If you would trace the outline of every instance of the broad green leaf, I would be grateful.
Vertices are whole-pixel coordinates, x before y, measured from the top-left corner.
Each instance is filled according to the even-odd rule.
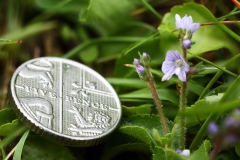
[[[153,105],[149,104],[151,105],[144,105],[136,107],[130,107],[122,106],[123,117],[124,116],[130,116],[140,114],[148,114],[152,113],[152,108],[151,106]]]
[[[153,138],[149,133],[144,127],[134,126],[123,126],[119,128],[120,133],[121,132],[129,135],[139,139],[144,142],[150,145],[150,144],[154,143],[152,144],[157,145]]]
[[[157,130],[160,137],[164,137],[164,133],[163,128],[160,122],[160,117],[157,115],[151,114],[153,115],[146,114],[142,114],[144,115],[135,115],[127,117],[122,119],[122,126],[119,128],[127,126],[139,126],[144,127],[145,130],[147,130],[147,132],[151,134],[151,137],[153,137],[153,129],[155,129]],[[166,119],[168,126],[170,132],[173,126],[173,123],[170,121]]]
[[[182,18],[186,13],[191,16],[192,16],[193,20],[193,22],[205,23],[206,22],[217,22],[216,18],[213,15],[205,6],[194,3],[187,3],[182,6],[176,6],[172,8],[170,13],[166,14],[165,15],[161,24],[158,29],[162,37],[162,39],[166,44],[169,43],[175,47],[172,47],[168,45],[166,49],[167,50],[172,49],[176,49],[180,51],[181,51],[180,47],[181,47],[179,42],[175,38],[173,42],[173,40],[169,38],[173,36],[177,37],[177,33],[172,33],[172,31],[176,29],[175,24],[175,14],[179,14]],[[227,48],[232,54],[236,54],[240,51],[238,45],[235,40],[226,33],[226,27],[224,32],[219,26],[224,25],[222,24],[217,24],[219,25],[201,26],[193,35],[192,41],[196,42],[189,51],[195,55],[199,55],[203,53],[208,51],[217,50],[223,48]],[[164,36],[167,35],[169,36]]]
[[[167,89],[157,89],[157,92],[161,100],[166,100],[171,102],[176,105],[178,105],[179,101],[178,97],[177,92]],[[139,98],[152,99],[152,95],[149,89],[147,87],[146,89],[142,89],[132,92],[125,94],[119,95],[119,98]]]
[[[167,160],[185,160],[188,159],[178,154],[174,151],[169,149],[165,149],[166,154],[167,156]]]
[[[156,146],[152,147],[151,149],[153,153],[152,156],[152,160],[168,160],[168,159],[165,152],[163,148]]]
[[[0,111],[0,126],[6,123],[11,123],[15,118],[16,120],[16,115],[15,114],[11,108],[5,108],[1,110]]]
[[[38,136],[29,136],[26,141],[23,149],[22,156],[22,160],[55,160],[53,159],[60,160],[76,160],[76,159],[66,147],[53,143],[42,138]]]
[[[23,125],[18,119],[16,119],[14,120],[10,123],[6,123],[0,126],[0,136],[8,136],[10,135],[18,129],[24,126]]]
[[[197,150],[190,156],[189,160],[208,160],[209,158],[209,152],[211,148],[211,144],[209,140],[205,140],[198,150]]]
[[[90,21],[103,20],[107,20],[117,18],[117,19],[127,15],[127,13],[134,9],[133,3],[130,2],[132,1],[124,0],[114,0],[110,1],[102,0],[89,0],[89,5],[85,11],[81,13],[80,18],[81,21]]]
[[[127,143],[129,144],[125,144],[113,147],[106,150],[105,151],[102,155],[100,160],[112,160],[115,156],[116,158],[118,154],[125,152],[135,152],[150,153],[150,150],[149,145],[148,145],[145,143]]]
[[[217,94],[219,95],[214,95],[206,97],[203,99],[199,100],[193,105],[190,106],[192,107],[187,107],[186,110],[186,112],[190,112],[194,110],[196,111],[196,114],[200,109],[201,111],[198,115],[199,116],[201,121],[205,120],[209,115],[212,112],[206,113],[209,111],[209,107],[210,107],[219,103],[220,99],[222,98],[223,94]],[[190,115],[186,116],[186,127],[189,128],[199,123],[196,115],[194,114],[192,115]],[[204,113],[202,113],[202,109],[207,111]]]
[[[27,138],[30,131],[31,130],[27,130],[23,135],[18,143],[15,151],[13,156],[13,160],[21,160],[21,156],[24,145],[25,142]]]

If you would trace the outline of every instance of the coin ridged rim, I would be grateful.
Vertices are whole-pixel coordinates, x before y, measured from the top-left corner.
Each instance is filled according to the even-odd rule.
[[[27,61],[19,66],[14,72],[9,85],[10,90],[8,95],[10,100],[11,105],[17,116],[23,123],[24,124],[29,127],[29,129],[33,131],[37,134],[45,138],[60,144],[72,146],[90,146],[98,144],[102,142],[106,137],[108,135],[115,130],[118,125],[119,125],[122,114],[122,109],[120,101],[116,92],[107,80],[102,76],[98,73],[92,69],[78,62],[63,58],[51,57],[39,57],[41,58],[37,58]],[[19,73],[26,65],[37,61],[42,59],[46,59],[52,61],[64,62],[79,68],[90,73],[99,80],[108,88],[110,92],[113,96],[117,106],[119,107],[118,113],[119,115],[116,119],[116,120],[115,124],[110,127],[107,131],[100,135],[88,137],[80,137],[67,135],[59,133],[44,126],[37,122],[35,119],[28,115],[28,113],[22,108],[17,106],[21,106],[21,105],[17,97],[15,89],[15,82],[17,78]],[[62,98],[64,97],[60,97],[58,98]]]

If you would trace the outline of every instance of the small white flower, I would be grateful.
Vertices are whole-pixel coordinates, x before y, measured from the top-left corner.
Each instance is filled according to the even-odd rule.
[[[190,150],[188,149],[184,149],[181,154],[181,155],[186,157],[190,157]]]

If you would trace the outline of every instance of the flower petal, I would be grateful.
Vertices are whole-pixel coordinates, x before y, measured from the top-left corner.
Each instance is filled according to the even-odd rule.
[[[178,77],[182,82],[186,82],[186,72],[182,69],[181,68],[179,75],[178,73]]]
[[[200,23],[194,23],[190,25],[189,29],[191,30],[191,34],[192,34],[200,27]]]
[[[166,56],[165,61],[170,61],[174,62],[179,59],[181,59],[182,55],[181,57],[180,53],[178,53],[178,52],[174,50],[171,50],[167,52]]]
[[[174,74],[176,67],[174,63],[175,62],[170,62],[164,61],[162,65],[162,71],[165,75],[166,74],[170,72],[170,73],[173,72],[172,74]]]
[[[166,74],[162,77],[161,81],[167,81],[173,76]]]

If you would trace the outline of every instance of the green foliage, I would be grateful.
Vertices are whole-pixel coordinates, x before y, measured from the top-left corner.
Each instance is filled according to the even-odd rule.
[[[208,160],[208,158],[209,152],[211,148],[211,144],[210,141],[206,140],[205,140],[201,146],[200,146],[198,150],[197,150],[190,156],[189,160]]]
[[[14,132],[17,131],[15,130],[23,126],[23,124],[17,119],[14,120],[10,123],[6,123],[0,126],[0,135],[2,136],[6,136],[10,135]]]
[[[203,121],[208,117],[211,112],[211,110],[209,110],[209,107],[213,107],[213,106],[218,104],[219,100],[222,98],[223,94],[217,94],[219,95],[214,95],[205,97],[205,99],[202,99],[198,101],[193,105],[190,106],[192,107],[187,107],[186,110],[186,112],[193,112],[194,109],[197,114],[198,115],[190,114],[186,117],[186,127],[189,128],[199,123],[199,119],[198,121],[197,116],[200,117],[200,120]],[[200,112],[199,113],[199,108],[202,111]]]
[[[133,3],[127,0],[118,1],[114,0],[116,1],[95,0],[89,0],[89,4],[86,10],[83,11],[80,16],[80,20],[83,21],[89,21],[102,20],[109,21],[109,19],[112,19],[122,17],[125,15],[134,8]]]
[[[0,126],[4,124],[12,122],[15,118],[16,120],[16,115],[15,114],[11,108],[5,108],[1,110],[0,111]]]
[[[23,135],[20,140],[16,147],[16,149],[14,153],[13,160],[21,160],[22,151],[24,146],[24,144],[30,131],[31,130],[27,130]]]
[[[56,159],[61,160],[76,160],[71,153],[66,147],[50,142],[38,136],[28,136],[28,137],[25,143],[22,154],[22,160],[41,160],[43,159],[48,160],[52,160]]]

